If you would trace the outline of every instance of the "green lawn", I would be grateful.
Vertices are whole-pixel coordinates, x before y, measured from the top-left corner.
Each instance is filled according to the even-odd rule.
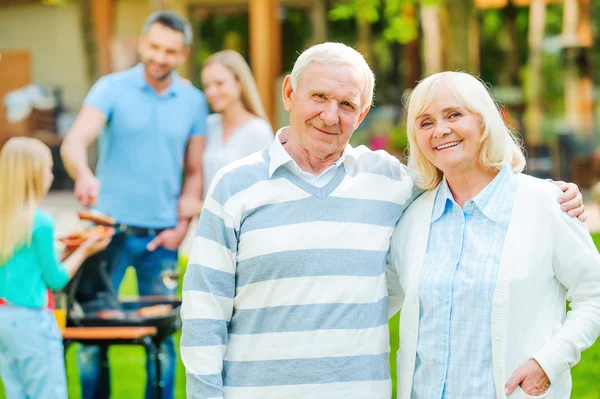
[[[143,398],[145,382],[145,355],[142,348],[129,346],[113,346],[110,351],[111,372],[113,376],[111,381],[113,394],[112,399],[128,399]],[[600,339],[596,344],[584,352],[580,363],[572,369],[573,383],[572,398],[583,399],[600,399]],[[69,350],[67,356],[67,372],[69,384],[69,399],[80,399],[80,387],[78,381],[78,375],[75,361],[76,347],[74,344]],[[185,373],[182,363],[178,362],[176,373],[176,399],[185,399]],[[398,315],[390,321],[391,346],[392,352],[390,359],[395,359],[395,354],[398,349]],[[133,294],[137,292],[134,270],[129,270],[120,291],[124,294]],[[600,248],[600,233],[593,236],[596,247]],[[5,399],[2,385],[0,380],[0,399]],[[392,376],[395,376],[395,361],[391,361]],[[179,334],[175,335],[176,349],[178,352]],[[394,393],[396,381],[393,377]]]

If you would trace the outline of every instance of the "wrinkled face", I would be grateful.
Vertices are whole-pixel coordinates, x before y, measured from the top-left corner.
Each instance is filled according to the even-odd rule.
[[[416,120],[416,138],[419,147],[428,160],[445,174],[460,172],[479,167],[479,155],[481,148],[481,142],[482,128],[479,115],[469,111],[457,101],[447,87],[441,86],[435,95],[432,102]]]
[[[321,159],[341,154],[353,133],[368,113],[369,107],[362,111],[361,95],[366,85],[364,77],[350,66],[337,67],[329,66],[314,62],[305,69],[298,83],[297,91],[293,91],[290,76],[286,77],[283,87],[283,97],[285,109],[290,113],[290,124],[291,136],[304,150]]]
[[[201,77],[203,88],[208,101],[213,111],[220,113],[227,109],[227,108],[241,99],[241,87],[232,71],[226,67],[217,63],[207,65],[202,71]]]
[[[167,79],[174,68],[184,62],[189,50],[185,45],[185,41],[184,34],[155,22],[150,28],[147,33],[140,38],[139,51],[142,60],[145,66],[145,70],[148,76],[155,80],[161,81]]]

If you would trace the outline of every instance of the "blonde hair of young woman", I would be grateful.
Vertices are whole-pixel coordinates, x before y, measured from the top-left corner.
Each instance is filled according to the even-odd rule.
[[[499,171],[504,164],[509,164],[515,172],[522,172],[525,165],[525,158],[523,154],[520,141],[514,131],[506,125],[495,102],[487,88],[481,80],[467,73],[448,71],[434,74],[421,81],[412,92],[409,99],[407,114],[407,132],[410,150],[409,155],[408,166],[416,170],[419,177],[418,186],[427,190],[435,188],[442,180],[444,174],[428,160],[418,146],[416,137],[417,131],[416,121],[432,102],[439,87],[445,85],[461,105],[471,112],[479,115],[481,124],[481,147],[479,163],[489,170]]]
[[[233,74],[241,87],[241,97],[244,107],[253,114],[268,121],[264,108],[262,104],[254,78],[250,69],[244,58],[237,52],[233,50],[224,50],[212,54],[207,60],[204,65],[219,64],[230,70]]]
[[[24,137],[16,137],[8,140],[0,152],[0,265],[6,263],[17,249],[23,245],[30,245],[31,240],[34,209],[47,193],[49,188],[45,179],[45,170],[52,166],[52,156],[49,148],[37,139]]]

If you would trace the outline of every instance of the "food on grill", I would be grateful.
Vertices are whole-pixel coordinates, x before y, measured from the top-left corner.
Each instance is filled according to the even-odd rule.
[[[140,317],[160,317],[165,315],[172,311],[173,306],[169,304],[162,304],[158,305],[143,307],[137,310],[136,315]]]
[[[78,211],[78,217],[82,220],[87,220],[99,225],[107,225],[111,226],[115,224],[115,219],[107,215],[101,213],[97,211]]]
[[[96,316],[101,319],[125,319],[127,314],[119,310],[101,310],[96,313]]]
[[[76,248],[89,238],[92,235],[98,234],[106,238],[112,236],[114,233],[114,229],[111,227],[101,225],[97,225],[90,228],[72,233],[64,237],[59,238],[59,241],[63,243],[68,249],[72,249]]]

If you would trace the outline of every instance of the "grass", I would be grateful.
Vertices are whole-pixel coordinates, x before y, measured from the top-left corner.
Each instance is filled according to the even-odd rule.
[[[113,346],[110,350],[109,355],[111,367],[111,390],[113,399],[126,399],[143,398],[146,379],[145,372],[145,353],[141,347],[127,346]],[[600,341],[582,353],[582,360],[571,370],[573,382],[572,398],[583,399],[600,399]],[[72,345],[69,349],[67,355],[67,375],[69,386],[69,399],[77,399],[81,397],[76,361],[76,345]],[[390,322],[391,350],[390,362],[394,388],[393,399],[397,398],[395,392],[396,381],[395,376],[395,355],[398,349],[398,314]],[[178,360],[176,370],[175,399],[185,399],[185,372],[182,363]],[[137,293],[135,274],[132,269],[127,272],[120,293],[131,295]],[[600,248],[600,234],[592,235],[597,248]],[[175,345],[178,352],[180,334],[175,334]],[[3,388],[0,380],[0,399],[5,399]]]

